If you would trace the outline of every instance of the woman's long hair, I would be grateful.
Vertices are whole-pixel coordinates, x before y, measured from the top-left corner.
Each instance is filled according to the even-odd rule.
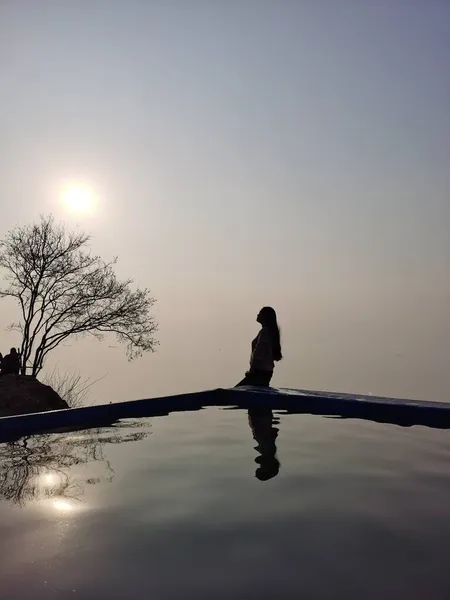
[[[273,357],[275,361],[280,361],[282,357],[280,338],[280,332],[278,324],[275,310],[271,307],[263,307],[260,313],[262,325],[268,328],[271,334],[272,342],[272,347]]]

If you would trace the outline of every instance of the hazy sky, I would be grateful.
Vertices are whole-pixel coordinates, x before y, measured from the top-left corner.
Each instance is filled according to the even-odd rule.
[[[154,312],[160,324],[158,352],[129,365],[122,349],[87,341],[56,351],[50,363],[96,377],[108,374],[96,387],[92,402],[106,402],[232,385],[240,379],[248,364],[250,341],[258,329],[254,319],[261,305],[271,304],[279,311],[285,358],[276,371],[274,385],[450,400],[450,3],[445,0],[178,0],[71,0],[0,0],[0,237],[13,226],[34,221],[41,212],[51,212],[71,226],[77,224],[94,235],[92,248],[106,259],[119,255],[118,273],[150,288],[157,301]],[[97,198],[96,211],[72,214],[61,200],[61,188],[69,181],[91,186]],[[18,314],[9,303],[0,303],[0,330]],[[0,339],[2,351],[19,340],[5,332]]]

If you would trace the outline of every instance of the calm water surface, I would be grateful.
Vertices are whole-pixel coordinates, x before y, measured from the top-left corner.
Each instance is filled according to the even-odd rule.
[[[448,559],[450,555],[450,432],[417,427],[405,428],[356,420],[346,420],[304,415],[273,414],[252,414],[250,421],[246,410],[207,410],[125,422],[113,427],[78,432],[40,435],[0,445],[0,599],[11,600],[59,598],[114,599],[203,599],[214,600],[244,598],[367,599],[449,600],[450,594]]]

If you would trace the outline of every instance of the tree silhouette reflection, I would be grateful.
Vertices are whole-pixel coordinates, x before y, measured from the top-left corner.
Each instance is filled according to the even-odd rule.
[[[274,477],[279,473],[280,467],[280,463],[277,457],[276,439],[278,435],[278,429],[272,425],[279,423],[279,419],[274,417],[271,409],[262,407],[250,408],[248,411],[249,424],[252,430],[254,439],[257,443],[256,449],[260,455],[254,461],[259,465],[255,473],[255,477],[261,481],[265,481]]]
[[[148,425],[135,421],[122,423],[108,427],[80,430],[63,433],[47,433],[30,436],[0,444],[0,498],[23,507],[28,502],[55,498],[80,502],[87,485],[94,485],[102,481],[112,481],[115,473],[105,453],[105,445],[140,441],[148,435]],[[76,475],[77,470],[73,467],[86,465],[95,462],[95,469],[103,471],[103,476],[90,476],[86,478]]]

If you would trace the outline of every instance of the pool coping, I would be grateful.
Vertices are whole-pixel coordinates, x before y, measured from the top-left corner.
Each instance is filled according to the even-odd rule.
[[[107,426],[121,419],[164,416],[172,412],[193,411],[208,407],[225,407],[246,409],[259,407],[294,414],[310,414],[343,418],[361,419],[407,427],[417,425],[443,429],[450,429],[450,403],[407,400],[328,392],[322,392],[284,388],[262,388],[242,387],[240,388],[221,388],[194,393],[69,409],[59,410],[5,417],[0,417],[0,442],[18,438],[27,435],[65,429],[76,429]]]

